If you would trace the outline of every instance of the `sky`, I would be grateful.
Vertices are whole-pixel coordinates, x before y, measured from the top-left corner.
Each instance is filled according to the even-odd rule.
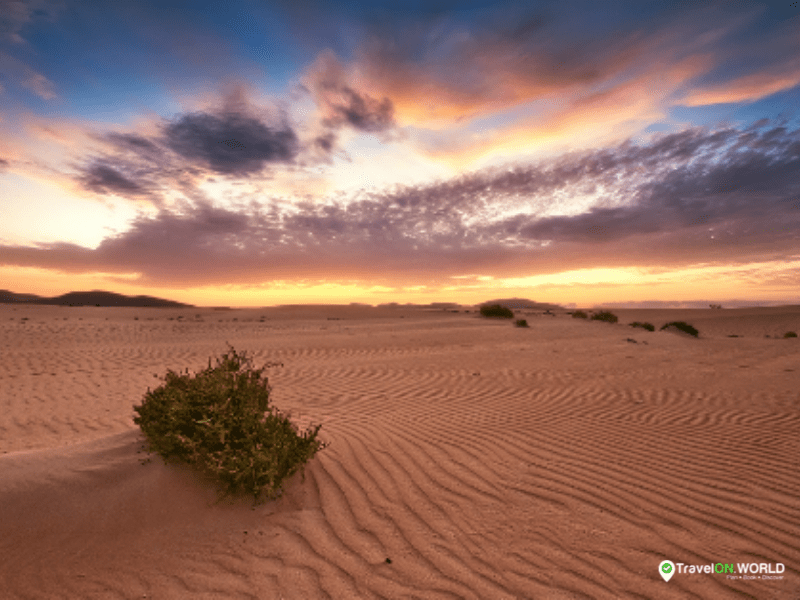
[[[172,1],[0,0],[0,289],[49,296],[90,289],[156,296],[203,306],[263,306],[298,303],[477,302],[508,296],[582,307],[609,305],[799,304],[800,288],[800,4],[796,1],[463,1],[360,2],[287,0]]]

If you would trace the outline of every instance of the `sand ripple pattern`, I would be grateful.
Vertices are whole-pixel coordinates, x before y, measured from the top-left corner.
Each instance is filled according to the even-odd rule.
[[[38,451],[0,456],[0,503],[10,507],[7,518],[29,519],[37,537],[0,522],[0,587],[9,598],[363,598],[367,599],[700,598],[796,598],[800,589],[800,407],[792,374],[770,373],[772,392],[755,385],[730,385],[731,374],[720,370],[719,385],[691,374],[699,356],[680,338],[633,347],[612,327],[593,330],[605,349],[602,362],[574,334],[576,324],[547,320],[525,332],[460,316],[423,322],[363,321],[345,325],[314,321],[261,329],[228,321],[206,329],[188,322],[181,334],[169,323],[118,323],[93,343],[88,328],[66,347],[45,343],[42,331],[51,337],[70,333],[50,324],[0,360],[1,445]],[[129,407],[165,368],[199,368],[226,340],[255,353],[257,363],[279,359],[284,365],[269,370],[274,402],[301,422],[321,422],[328,446],[278,501],[251,510],[247,504],[210,506],[213,497],[185,472],[155,462],[141,466]],[[710,576],[676,578],[664,586],[654,567],[664,558],[691,564],[722,562],[780,562],[786,565],[785,580],[745,582]],[[665,359],[671,369],[657,375]],[[764,355],[764,364],[783,358]]]

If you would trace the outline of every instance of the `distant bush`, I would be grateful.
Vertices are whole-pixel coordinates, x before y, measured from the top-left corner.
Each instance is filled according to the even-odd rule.
[[[594,314],[591,317],[592,320],[597,320],[612,323],[618,323],[618,317],[612,313],[607,311],[602,311]]]
[[[529,326],[526,319],[519,319],[515,321],[515,326],[518,327],[524,327],[522,328],[529,327]]]
[[[587,313],[583,311],[577,310],[571,313],[573,318],[578,318],[587,319],[588,317]]]
[[[786,338],[794,338],[798,337],[797,333],[793,331],[789,331],[785,333],[783,337]]]
[[[488,305],[480,307],[480,314],[485,317],[504,318],[513,318],[514,316],[513,312],[509,309],[501,305],[497,304],[495,305]]]
[[[648,322],[633,322],[629,324],[629,326],[634,327],[642,328],[647,330],[651,332],[655,331],[655,329],[654,325]]]
[[[269,405],[270,386],[262,374],[267,365],[260,369],[251,369],[252,361],[243,353],[239,354],[231,347],[212,369],[209,358],[209,367],[193,376],[168,371],[163,385],[152,391],[148,390],[141,405],[135,407],[134,423],[139,425],[146,438],[148,450],[160,454],[165,462],[183,462],[212,477],[219,485],[222,497],[241,493],[252,494],[255,501],[274,498],[280,495],[284,479],[294,474],[325,445],[318,438],[319,424],[300,433],[287,417]]]
[[[679,330],[689,334],[697,338],[699,333],[697,329],[690,325],[684,322],[671,322],[662,326],[659,330],[664,330],[670,327],[673,327]]]

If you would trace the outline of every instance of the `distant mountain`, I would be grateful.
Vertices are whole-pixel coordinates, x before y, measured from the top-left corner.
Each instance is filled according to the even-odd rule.
[[[39,300],[41,299],[41,297],[33,294],[16,294],[7,290],[0,290],[0,303],[5,303],[28,302]]]
[[[498,304],[512,310],[528,309],[541,310],[561,310],[564,308],[556,304],[540,303],[534,302],[527,299],[513,298],[511,299],[504,299],[492,300],[480,303],[481,306],[486,305],[493,305]]]
[[[96,290],[85,292],[71,292],[52,298],[43,297],[32,294],[18,294],[5,290],[0,290],[0,303],[19,303],[41,305],[84,306],[117,307],[169,307],[174,308],[193,307],[193,305],[143,295],[135,296],[127,296],[111,292]]]
[[[453,309],[458,308],[462,305],[452,302],[434,302],[427,304],[420,304],[410,303],[400,304],[396,302],[377,304],[377,308],[395,308],[418,309]]]
[[[460,308],[459,304],[452,302],[433,302],[427,305],[422,306],[426,308],[447,309],[453,309]]]

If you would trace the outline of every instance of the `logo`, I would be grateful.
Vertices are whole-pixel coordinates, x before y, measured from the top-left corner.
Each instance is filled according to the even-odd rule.
[[[785,565],[781,563],[724,563],[720,562],[703,564],[688,564],[680,562],[676,563],[669,560],[663,560],[658,566],[658,571],[661,577],[667,582],[677,573],[682,575],[695,575],[699,574],[716,575],[724,575],[726,579],[747,581],[754,580],[784,580]]]
[[[667,582],[671,579],[674,574],[675,570],[675,566],[673,562],[668,560],[665,560],[660,563],[659,568],[659,572],[662,578]]]

